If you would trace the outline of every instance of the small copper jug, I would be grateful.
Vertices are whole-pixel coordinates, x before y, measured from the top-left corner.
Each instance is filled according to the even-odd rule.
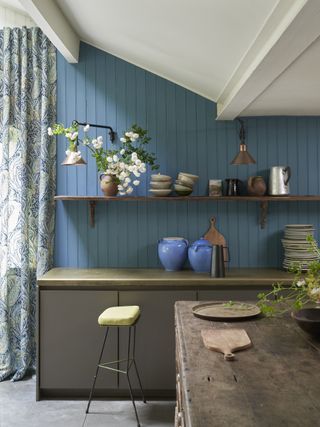
[[[248,178],[247,186],[248,194],[252,196],[261,196],[265,195],[267,187],[265,182],[262,176],[252,176]]]

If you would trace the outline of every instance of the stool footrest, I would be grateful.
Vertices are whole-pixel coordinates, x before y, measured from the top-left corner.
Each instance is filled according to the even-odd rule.
[[[131,367],[134,362],[134,360],[130,358],[131,359],[122,359],[109,362],[107,362],[97,365],[101,368],[117,372],[121,373],[126,374],[128,373]],[[115,363],[120,363],[122,362],[129,362],[128,365],[128,367],[126,371],[119,369],[113,368],[107,365],[117,364]]]

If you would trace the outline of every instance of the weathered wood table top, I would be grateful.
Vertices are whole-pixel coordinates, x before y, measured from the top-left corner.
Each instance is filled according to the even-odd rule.
[[[168,272],[162,269],[132,268],[96,268],[86,269],[64,268],[53,268],[38,279],[38,286],[42,289],[72,288],[123,289],[127,287],[131,289],[167,289],[165,288],[178,289],[185,288],[192,289],[207,288],[211,286],[215,289],[224,288],[229,285],[235,287],[244,288],[261,287],[270,286],[274,283],[280,281],[284,283],[291,284],[293,275],[281,270],[269,268],[236,268],[228,270],[225,278],[212,278],[209,274],[201,273],[196,273],[190,270],[185,270],[173,272]]]
[[[282,426],[299,427],[320,426],[320,341],[313,340],[300,329],[289,316],[285,318],[258,318],[248,321],[227,323],[204,320],[194,317],[191,310],[198,302],[177,302],[175,309],[178,347],[185,412],[186,427],[233,427],[278,427]],[[234,327],[244,328],[254,344],[252,348],[236,353],[236,360],[232,362],[225,361],[222,354],[211,351],[204,347],[200,333],[201,329],[212,328],[231,328]]]

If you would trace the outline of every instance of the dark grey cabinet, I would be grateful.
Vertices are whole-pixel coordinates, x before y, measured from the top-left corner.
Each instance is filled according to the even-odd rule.
[[[136,304],[140,306],[142,312],[141,317],[136,327],[136,360],[140,373],[143,386],[149,395],[156,394],[156,395],[167,394],[175,389],[175,346],[174,323],[174,305],[176,301],[183,300],[196,300],[196,291],[178,291],[173,290],[161,291],[153,290],[155,291],[119,291],[119,305],[132,305]],[[120,328],[119,343],[120,356],[125,356],[128,342],[128,328]],[[125,376],[120,375],[120,389],[126,389],[127,385]],[[138,384],[133,369],[132,372],[133,387],[138,389]]]
[[[46,290],[40,292],[39,311],[40,324],[39,333],[39,383],[40,389],[71,390],[86,390],[90,388],[101,346],[105,329],[98,326],[97,319],[100,313],[109,306],[117,305],[118,301],[117,291],[73,290]],[[105,354],[106,359],[114,360],[117,358],[117,334],[113,333],[108,338]],[[103,371],[97,383],[97,388],[117,388],[117,375],[104,375]]]

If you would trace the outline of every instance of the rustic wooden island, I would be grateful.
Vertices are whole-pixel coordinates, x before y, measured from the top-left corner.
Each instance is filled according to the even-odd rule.
[[[76,269],[54,268],[38,280],[38,355],[37,398],[48,397],[87,397],[104,331],[98,327],[97,320],[100,313],[109,306],[126,305],[139,305],[143,313],[137,327],[137,346],[136,359],[141,371],[142,380],[147,396],[175,396],[174,327],[174,303],[180,300],[255,300],[258,292],[269,289],[273,283],[279,281],[290,283],[292,276],[285,272],[274,269],[231,269],[225,278],[212,278],[207,274],[197,274],[187,270],[171,273],[158,269]],[[104,396],[127,396],[127,387],[122,376],[106,374],[99,377],[97,385],[97,394]],[[105,354],[106,359],[115,360],[122,354],[126,344],[126,332],[121,329],[112,331]]]
[[[289,316],[282,318],[260,318],[239,322],[216,322],[195,318],[191,310],[198,302],[193,302],[177,302],[175,311],[176,331],[177,401],[175,427],[274,427],[283,426],[298,427],[319,425],[320,415],[320,341],[313,340],[301,330]],[[210,328],[242,328],[246,330],[254,346],[236,354],[236,361],[225,361],[222,354],[208,350],[204,347],[201,336],[201,330]]]

